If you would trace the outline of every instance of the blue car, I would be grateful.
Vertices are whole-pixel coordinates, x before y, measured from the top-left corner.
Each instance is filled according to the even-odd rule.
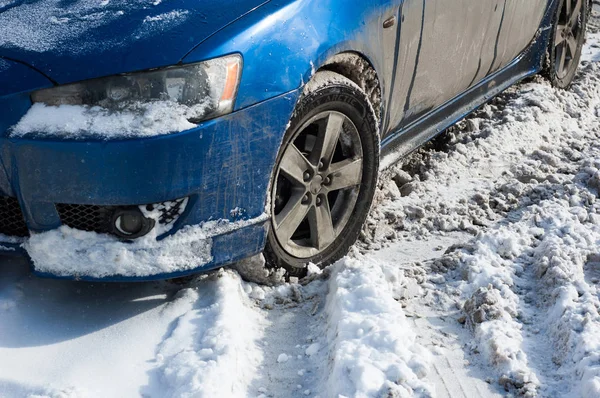
[[[6,0],[0,2],[0,253],[24,255],[37,275],[88,280],[148,280],[178,277],[217,268],[262,252],[271,267],[284,267],[290,275],[302,275],[308,263],[327,265],[342,257],[357,239],[370,208],[379,172],[438,134],[499,93],[524,78],[542,72],[555,87],[567,88],[577,72],[591,0],[184,0],[176,1],[158,0]]]

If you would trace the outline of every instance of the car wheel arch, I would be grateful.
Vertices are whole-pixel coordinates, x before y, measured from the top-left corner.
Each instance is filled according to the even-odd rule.
[[[336,54],[327,58],[325,62],[319,67],[318,71],[327,70],[337,73],[347,78],[358,85],[367,95],[376,114],[378,122],[381,120],[382,104],[382,92],[381,81],[374,65],[365,55],[354,51],[344,51]]]

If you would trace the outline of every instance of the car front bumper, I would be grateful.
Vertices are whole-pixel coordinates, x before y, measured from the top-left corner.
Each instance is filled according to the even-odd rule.
[[[297,90],[219,118],[203,122],[195,128],[179,133],[148,138],[120,140],[72,140],[11,138],[6,130],[0,137],[0,195],[17,198],[30,233],[38,236],[53,232],[63,225],[56,204],[119,206],[151,204],[185,197],[189,198],[187,206],[167,236],[158,236],[157,244],[182,230],[212,221],[223,222],[233,226],[224,232],[211,235],[212,242],[210,260],[196,266],[142,275],[131,272],[96,277],[102,273],[54,272],[41,264],[42,258],[34,257],[32,263],[33,271],[40,275],[91,280],[141,280],[170,278],[212,269],[260,252],[264,246],[266,231],[266,204],[268,188],[278,149],[298,96]],[[0,253],[25,253],[27,237],[21,243],[0,235]],[[25,109],[14,102],[11,109]],[[70,247],[54,247],[57,252]]]

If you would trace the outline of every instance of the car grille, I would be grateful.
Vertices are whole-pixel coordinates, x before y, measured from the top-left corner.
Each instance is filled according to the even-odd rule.
[[[113,212],[116,207],[112,206],[85,205],[75,204],[57,204],[56,208],[59,214],[62,224],[77,229],[87,231],[91,231],[99,233],[108,233],[112,230],[111,217]]]
[[[149,205],[145,206],[147,211],[152,211],[157,210],[159,214],[158,220],[160,224],[168,226],[173,223],[177,220],[184,210],[187,204],[187,198],[182,198],[171,201],[168,201],[156,204]]]
[[[56,208],[62,224],[76,229],[101,233],[111,233],[113,229],[111,220],[113,212],[119,207],[115,206],[106,206],[71,204],[56,204]],[[12,197],[4,196],[0,196],[0,234],[11,236],[24,237],[29,236],[29,231],[25,222],[21,208],[17,199]],[[158,223],[167,226],[172,224],[179,218],[185,207],[187,202],[187,198],[180,199],[146,206],[148,210],[158,210]]]
[[[12,197],[0,196],[0,234],[12,236],[24,237],[30,235],[22,213],[18,200]]]
[[[56,208],[62,224],[76,229],[101,233],[110,233],[113,231],[112,216],[114,212],[120,206],[106,206],[92,205],[70,204],[56,204]],[[146,211],[158,211],[158,223],[165,226],[169,226],[177,220],[185,208],[187,203],[187,198],[184,198],[176,200],[153,204],[145,205]]]

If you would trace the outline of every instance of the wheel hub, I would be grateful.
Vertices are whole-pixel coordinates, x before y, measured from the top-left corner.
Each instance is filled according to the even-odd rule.
[[[323,187],[323,177],[319,174],[317,174],[310,182],[308,187],[310,192],[314,195],[316,195],[320,192]]]

